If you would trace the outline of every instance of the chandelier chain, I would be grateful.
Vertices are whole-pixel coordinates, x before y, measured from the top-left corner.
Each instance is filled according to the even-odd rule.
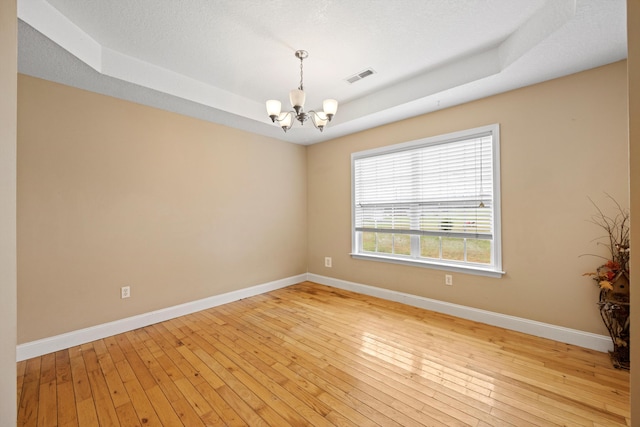
[[[300,83],[299,88],[300,90],[304,90],[303,85],[303,59],[301,56],[300,61]]]

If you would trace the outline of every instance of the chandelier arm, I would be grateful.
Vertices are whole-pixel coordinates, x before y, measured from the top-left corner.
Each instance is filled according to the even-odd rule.
[[[324,118],[314,110],[311,110],[306,114],[311,117],[311,121],[315,128],[319,130],[322,133],[326,124],[330,119],[328,119],[326,113]],[[324,122],[324,124],[318,125],[315,120],[321,120],[319,121]]]
[[[275,122],[282,123],[280,122],[285,122],[286,118],[290,116],[289,124],[287,125],[283,125],[281,126],[285,133],[292,127],[293,123],[293,119],[296,118],[297,120],[297,114],[293,111],[289,111],[285,113],[281,113],[280,117],[276,117],[272,119]]]
[[[330,120],[327,114],[322,111],[319,113],[314,110],[311,110],[306,113],[310,115],[312,114],[316,117],[321,120],[325,120],[329,121]]]
[[[295,118],[295,112],[291,111],[287,111],[289,112],[284,112],[280,114],[280,117],[277,117],[277,115],[274,119],[274,122],[281,122],[285,120],[286,116],[293,114]]]

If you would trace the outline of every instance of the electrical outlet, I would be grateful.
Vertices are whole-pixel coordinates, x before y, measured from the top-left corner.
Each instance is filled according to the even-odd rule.
[[[325,267],[331,268],[332,266],[332,258],[330,257],[325,257]]]
[[[121,299],[129,298],[130,296],[130,286],[125,286],[121,287]]]
[[[452,275],[446,274],[445,277],[445,285],[452,286],[453,284],[453,282]]]

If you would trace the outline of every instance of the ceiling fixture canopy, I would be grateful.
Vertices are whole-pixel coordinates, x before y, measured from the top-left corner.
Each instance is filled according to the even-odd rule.
[[[325,99],[323,102],[323,111],[319,112],[312,110],[308,112],[304,112],[304,105],[306,97],[303,86],[303,60],[308,57],[308,52],[303,50],[299,50],[295,52],[295,56],[300,59],[300,83],[298,88],[291,91],[289,95],[290,103],[295,111],[281,112],[281,102],[277,100],[268,100],[266,103],[267,112],[273,123],[277,122],[286,133],[292,127],[294,118],[302,124],[310,118],[314,126],[322,132],[327,123],[331,121],[337,110],[338,102],[334,99]]]

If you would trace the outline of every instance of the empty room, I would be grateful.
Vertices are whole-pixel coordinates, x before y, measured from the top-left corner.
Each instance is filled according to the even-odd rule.
[[[631,366],[639,361],[634,324],[639,296],[631,289],[640,260],[631,248],[640,238],[631,229],[640,209],[640,8],[637,0],[273,1],[243,0],[139,1],[2,0],[0,4],[0,193],[3,201],[0,211],[0,426],[640,426],[640,377]]]

